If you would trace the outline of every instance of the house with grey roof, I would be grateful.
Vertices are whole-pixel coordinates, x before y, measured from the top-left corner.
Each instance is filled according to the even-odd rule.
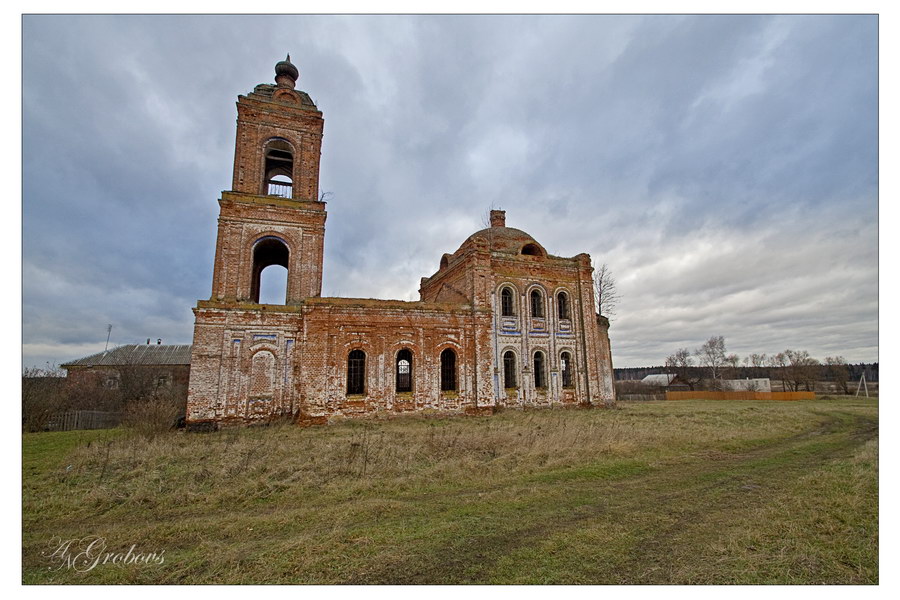
[[[99,384],[111,389],[122,389],[123,393],[138,394],[144,389],[165,387],[171,391],[175,398],[186,403],[190,369],[191,345],[176,345],[150,344],[148,339],[148,344],[132,344],[119,346],[115,348],[70,361],[59,366],[67,371],[67,383],[72,386],[81,383],[93,385]]]
[[[641,381],[642,384],[655,387],[665,387],[669,386],[675,378],[674,374],[664,374],[653,374],[645,376]]]

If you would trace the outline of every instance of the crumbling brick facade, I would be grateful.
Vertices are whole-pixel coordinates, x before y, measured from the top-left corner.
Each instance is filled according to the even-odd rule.
[[[527,233],[505,226],[505,211],[491,211],[491,226],[470,236],[455,253],[443,255],[438,272],[421,280],[419,302],[321,297],[325,204],[316,197],[323,118],[307,94],[293,89],[298,74],[289,59],[276,64],[276,85],[259,84],[250,95],[239,97],[233,190],[222,193],[211,299],[196,305],[187,421],[195,427],[263,421],[286,416],[304,422],[324,422],[333,417],[414,411],[484,412],[499,406],[539,406],[611,403],[614,393],[607,319],[596,315],[590,257],[584,253],[571,258],[552,256]],[[271,264],[288,269],[285,305],[259,304],[260,273]]]

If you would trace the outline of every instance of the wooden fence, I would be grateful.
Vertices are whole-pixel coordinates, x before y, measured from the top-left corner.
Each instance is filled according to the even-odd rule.
[[[67,431],[81,429],[103,429],[112,428],[118,426],[121,422],[122,417],[121,413],[98,411],[80,410],[82,411],[69,411],[53,415],[49,420],[47,424],[47,430],[52,431]]]
[[[623,393],[616,395],[616,399],[620,401],[659,401],[666,400],[664,393],[649,394]]]
[[[811,400],[815,399],[815,392],[761,392],[739,391],[718,392],[712,391],[686,391],[680,392],[666,391],[666,400],[686,400],[690,399],[713,400],[769,400],[784,401]]]

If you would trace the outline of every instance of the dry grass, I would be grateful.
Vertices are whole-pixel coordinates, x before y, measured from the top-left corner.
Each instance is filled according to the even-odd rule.
[[[131,430],[135,434],[146,439],[151,440],[172,430],[175,426],[177,418],[182,411],[181,403],[170,393],[159,393],[143,399],[129,402],[125,406],[122,425]]]
[[[508,411],[486,418],[422,416],[353,422],[303,429],[287,425],[199,434],[169,433],[149,439],[120,431],[29,434],[24,437],[23,579],[27,582],[130,583],[262,582],[459,583],[465,582],[646,583],[817,582],[868,583],[877,582],[877,404],[873,400],[846,398],[799,403],[717,402],[640,403],[611,410]],[[89,535],[104,536],[112,547],[167,551],[164,565],[135,567],[101,565],[87,573],[48,569],[47,549],[52,538],[79,538]]]

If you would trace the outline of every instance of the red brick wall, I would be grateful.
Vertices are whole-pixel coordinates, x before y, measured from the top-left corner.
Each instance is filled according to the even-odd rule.
[[[493,404],[490,366],[492,362],[488,312],[467,307],[414,302],[322,298],[307,300],[299,306],[256,309],[228,303],[204,302],[195,312],[197,319],[192,359],[193,369],[188,405],[189,421],[246,421],[286,414],[314,417],[348,416],[378,412],[399,412],[428,409],[457,411],[479,404]],[[366,383],[364,395],[347,394],[347,357],[356,348],[366,353]],[[413,353],[413,392],[396,393],[396,354],[404,348]],[[457,391],[440,391],[440,353],[447,347],[457,353]],[[258,382],[272,382],[265,392]]]
[[[420,302],[329,298],[320,298],[326,207],[317,201],[319,158],[323,121],[320,111],[302,107],[297,91],[279,88],[273,97],[255,93],[239,98],[233,191],[222,193],[211,299],[197,305],[188,406],[188,422],[245,423],[286,414],[314,420],[376,413],[430,410],[457,411],[482,407],[612,402],[612,368],[606,320],[596,318],[590,258],[585,254],[567,258],[549,256],[527,233],[505,227],[505,213],[492,214],[492,228],[468,238],[454,255],[446,255],[438,272],[421,282]],[[289,249],[287,302],[285,306],[252,304],[253,246],[266,235],[280,238]],[[285,138],[294,150],[292,200],[264,195],[264,144],[273,137]],[[357,348],[366,353],[365,394],[347,394],[347,358]],[[447,393],[440,390],[440,353],[448,347],[457,352],[457,391]],[[413,353],[413,390],[401,393],[395,391],[396,356],[404,348]],[[518,387],[512,391],[502,388],[502,354],[511,349],[518,358]],[[515,290],[516,317],[500,317],[499,294],[504,284]],[[573,387],[562,388],[560,354],[566,350],[574,357]],[[532,366],[536,350],[545,353],[546,388],[536,388]],[[545,317],[532,318],[528,294],[538,288],[544,300]],[[569,296],[570,319],[558,318],[556,294],[563,289]],[[518,252],[526,245],[539,252],[534,256]]]
[[[259,97],[255,94],[238,97],[238,118],[232,191],[256,195],[264,194],[264,148],[267,141],[275,137],[286,139],[293,149],[293,198],[297,200],[314,201],[318,199],[319,162],[324,120],[320,111],[301,107],[298,93],[291,90],[284,90],[281,94],[291,94],[297,96],[297,104]]]
[[[244,302],[250,301],[253,264],[253,247],[262,237],[273,236],[282,240],[288,248],[290,255],[287,284],[287,304],[294,304],[306,297],[315,297],[321,294],[324,229],[326,215],[323,202],[299,202],[272,196],[252,196],[223,191],[220,203],[220,212],[211,299]]]
[[[308,298],[290,306],[263,306],[224,301],[201,302],[195,312],[197,320],[192,361],[194,373],[189,398],[189,421],[242,422],[288,414],[315,418],[419,410],[461,411],[467,407],[542,405],[583,403],[606,404],[614,399],[607,321],[595,313],[590,258],[583,254],[572,258],[519,256],[476,249],[430,279],[423,280],[422,297],[441,296],[451,283],[458,293],[476,298],[475,303],[448,303],[329,298]],[[356,348],[366,353],[366,394],[347,395],[347,357]],[[397,352],[404,348],[413,352],[413,392],[395,393],[395,364]],[[447,347],[457,352],[458,392],[440,392],[440,352]],[[502,386],[502,355],[511,349],[518,359],[517,387],[511,391]],[[500,316],[500,290],[505,287],[515,290],[515,317]],[[546,388],[536,388],[533,367],[535,351],[544,352]],[[561,353],[569,352],[573,360],[573,387],[562,387]],[[531,290],[538,290],[543,298],[544,317],[531,315]],[[559,318],[557,294],[567,293],[570,319]],[[265,393],[255,381],[268,381]]]

